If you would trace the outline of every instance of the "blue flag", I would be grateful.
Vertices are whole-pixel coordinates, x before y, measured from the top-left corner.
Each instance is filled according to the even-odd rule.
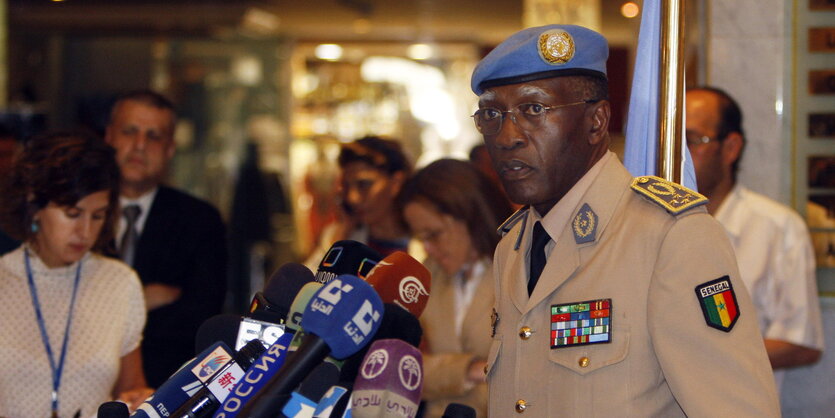
[[[643,3],[638,46],[631,91],[628,116],[624,157],[624,164],[633,176],[656,175],[658,154],[659,116],[659,86],[661,39],[661,17],[660,0],[645,0]],[[691,157],[685,144],[685,164],[682,176],[684,186],[696,190],[696,180]]]

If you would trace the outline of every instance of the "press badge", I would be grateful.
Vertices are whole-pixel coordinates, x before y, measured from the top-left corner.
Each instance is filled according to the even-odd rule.
[[[611,299],[596,300],[555,305],[551,305],[551,349],[611,342],[611,332],[612,328],[611,319],[612,304]]]

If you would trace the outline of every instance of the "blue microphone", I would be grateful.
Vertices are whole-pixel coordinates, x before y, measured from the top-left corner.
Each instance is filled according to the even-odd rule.
[[[201,352],[192,360],[178,370],[147,399],[140,406],[131,416],[139,418],[154,418],[167,417],[183,405],[205,385],[217,371],[221,369],[232,360],[232,351],[224,342],[216,342]]]
[[[214,415],[215,418],[227,418],[236,417],[247,402],[255,396],[278,371],[283,365],[287,357],[287,349],[293,337],[293,333],[285,333],[272,345],[268,349],[253,365],[247,372],[243,379],[236,385],[233,391]]]
[[[276,375],[272,377],[266,387],[245,405],[240,415],[246,417],[275,417],[281,411],[281,407],[288,401],[291,393],[308,374],[329,355],[337,359],[343,359],[360,350],[376,332],[383,314],[383,305],[381,299],[370,285],[358,277],[351,275],[343,275],[335,278],[322,287],[314,296],[304,312],[301,325],[307,332],[298,350],[289,356],[284,366]]]

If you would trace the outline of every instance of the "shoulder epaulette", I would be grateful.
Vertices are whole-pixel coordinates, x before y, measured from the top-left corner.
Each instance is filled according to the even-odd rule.
[[[524,206],[515,212],[508,218],[498,227],[497,232],[500,236],[504,236],[519,222],[527,218],[528,210],[528,206]]]
[[[690,209],[707,203],[708,199],[704,196],[679,184],[654,176],[642,176],[634,179],[630,187],[640,194],[661,206],[674,216]]]

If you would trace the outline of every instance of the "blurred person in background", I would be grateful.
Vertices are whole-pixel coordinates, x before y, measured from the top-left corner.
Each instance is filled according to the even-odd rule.
[[[735,252],[741,276],[757,309],[757,316],[768,356],[775,373],[776,387],[780,389],[785,369],[814,363],[820,358],[824,345],[824,340],[815,272],[815,262],[810,235],[802,218],[793,209],[748,189],[737,182],[737,173],[746,142],[743,130],[743,115],[737,102],[724,91],[713,87],[700,87],[687,90],[686,97],[686,139],[693,161],[699,191],[710,199],[706,206],[708,211],[725,229]]]
[[[394,202],[404,182],[411,173],[411,165],[403,151],[400,142],[370,135],[352,142],[342,145],[337,161],[340,171],[340,180],[339,193],[341,199],[340,212],[336,222],[325,229],[314,252],[308,258],[307,264],[313,271],[330,246],[336,241],[348,239],[363,243],[376,250],[384,257],[396,251],[408,251],[409,239],[407,228],[399,211]]]
[[[146,317],[141,285],[135,272],[122,262],[100,255],[111,239],[118,211],[119,171],[112,149],[101,140],[80,134],[52,134],[31,140],[5,179],[0,200],[0,219],[5,230],[23,242],[22,246],[0,258],[0,366],[0,417],[93,416],[100,404],[114,398],[122,399],[133,408],[150,394],[142,370],[139,346]]]
[[[426,265],[432,274],[432,295],[420,320],[424,333],[424,360],[425,379],[423,396],[427,403],[427,416],[441,416],[446,406],[453,402],[469,405],[475,409],[479,416],[487,416],[487,389],[484,372],[491,336],[489,320],[494,301],[494,286],[492,256],[500,237],[495,230],[512,211],[504,195],[491,181],[468,162],[451,159],[441,159],[426,166],[405,183],[398,201],[413,236],[422,242],[428,255]]]
[[[163,184],[176,147],[174,140],[176,116],[173,104],[163,96],[148,89],[126,93],[118,98],[112,108],[105,139],[116,151],[116,159],[121,171],[120,198],[122,213],[116,226],[115,241],[120,258],[135,269],[143,284],[148,320],[142,347],[144,371],[150,385],[156,388],[194,354],[194,339],[197,329],[205,320],[222,311],[227,283],[227,259],[226,228],[217,209],[207,202]]]

